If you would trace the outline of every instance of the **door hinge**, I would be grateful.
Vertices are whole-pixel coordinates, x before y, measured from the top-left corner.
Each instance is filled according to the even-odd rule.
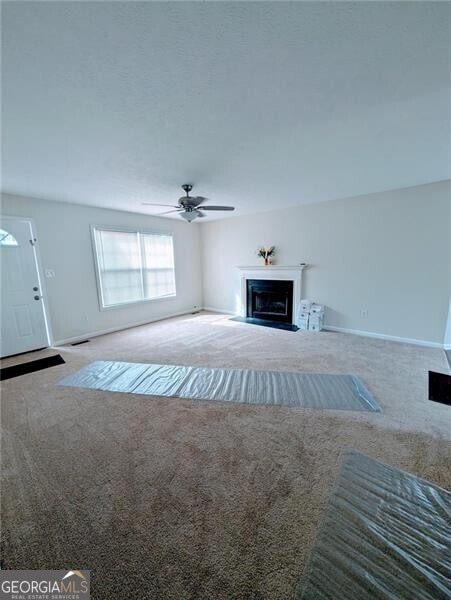
[[[37,238],[32,238],[34,239],[30,239],[29,241],[32,246],[34,246],[37,242]]]

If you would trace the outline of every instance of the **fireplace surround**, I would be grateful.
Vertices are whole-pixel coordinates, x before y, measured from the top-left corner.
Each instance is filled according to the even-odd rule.
[[[300,322],[300,302],[302,295],[302,275],[305,265],[290,266],[280,265],[271,265],[267,266],[239,266],[240,280],[240,291],[238,311],[239,316],[243,318],[253,318],[275,322],[291,324],[299,326]],[[259,303],[254,299],[254,307],[261,313],[273,313],[250,317],[248,308],[254,309],[248,303],[248,286],[252,289],[253,285],[252,280],[259,282],[260,292]],[[284,295],[288,292],[291,287],[291,315],[289,305],[284,303],[283,296],[277,298],[277,294],[281,289],[285,289]],[[279,285],[281,286],[275,295],[273,295]],[[270,284],[266,289],[265,284]],[[265,309],[259,311],[259,307]]]

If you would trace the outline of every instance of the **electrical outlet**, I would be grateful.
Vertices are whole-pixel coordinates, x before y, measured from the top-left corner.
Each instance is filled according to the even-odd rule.
[[[368,316],[368,310],[366,309],[362,309],[360,312],[361,318],[367,318]]]

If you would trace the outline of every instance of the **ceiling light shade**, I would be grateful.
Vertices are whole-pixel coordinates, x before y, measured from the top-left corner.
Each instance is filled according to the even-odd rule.
[[[188,211],[186,212],[182,212],[181,211],[180,216],[188,222],[192,222],[194,220],[199,216],[197,211]]]

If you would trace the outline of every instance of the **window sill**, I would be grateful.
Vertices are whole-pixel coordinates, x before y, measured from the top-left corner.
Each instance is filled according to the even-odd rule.
[[[172,301],[176,299],[177,295],[176,294],[170,294],[170,295],[153,298],[146,299],[127,302],[106,306],[99,305],[100,311],[108,311],[117,309],[121,309],[133,306],[165,301],[170,300]]]

